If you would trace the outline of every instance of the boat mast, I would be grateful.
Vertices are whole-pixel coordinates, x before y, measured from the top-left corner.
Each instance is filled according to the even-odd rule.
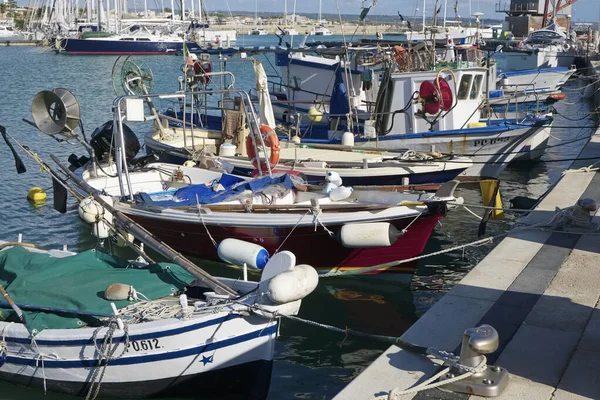
[[[422,28],[422,32],[425,33],[426,15],[426,0],[423,0],[423,5]]]
[[[173,22],[175,19],[174,2],[174,0],[171,0],[171,18]]]
[[[258,19],[257,10],[258,4],[258,0],[255,0],[255,18],[254,23],[257,27],[258,23]]]
[[[195,12],[194,7],[194,1],[192,0],[190,0],[190,19],[194,17],[195,15],[194,10]]]
[[[322,20],[321,12],[322,4],[322,0],[319,0],[319,7],[318,20],[320,25],[321,23],[321,18]]]
[[[287,0],[284,0],[284,26],[287,27]]]
[[[102,3],[101,5],[102,0],[98,0],[97,3],[97,21],[98,31],[101,31],[101,15]]]
[[[203,19],[203,7],[202,0],[198,0],[198,20],[200,23]]]
[[[447,0],[445,0],[444,3],[444,14],[443,27],[446,27],[447,11]]]

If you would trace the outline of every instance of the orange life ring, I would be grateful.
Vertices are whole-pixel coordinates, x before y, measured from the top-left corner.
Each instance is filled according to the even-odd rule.
[[[246,140],[246,148],[248,157],[256,170],[259,170],[259,164],[260,166],[260,170],[264,173],[268,173],[269,169],[269,165],[272,171],[280,159],[280,147],[279,140],[273,129],[266,125],[261,125],[259,129],[264,141],[265,145],[271,149],[269,160],[266,161],[262,160],[257,156],[256,151],[257,146],[254,145],[254,141],[252,135],[249,135]]]

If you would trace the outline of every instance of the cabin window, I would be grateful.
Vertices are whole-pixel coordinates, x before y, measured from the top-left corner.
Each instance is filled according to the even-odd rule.
[[[132,38],[121,38],[122,41],[134,41],[134,39]]]
[[[462,100],[467,99],[469,94],[469,90],[473,76],[470,74],[466,74],[462,76],[459,86],[458,94],[457,99]]]
[[[150,39],[148,38],[138,38],[135,40],[140,41],[150,41]]]
[[[479,95],[481,88],[482,83],[483,75],[475,75],[472,87],[471,86],[470,98],[471,100],[476,99]]]

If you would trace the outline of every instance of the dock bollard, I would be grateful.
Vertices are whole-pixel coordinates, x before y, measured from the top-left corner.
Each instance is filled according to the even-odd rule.
[[[509,383],[509,374],[506,369],[496,366],[491,366],[487,365],[482,371],[476,373],[471,376],[459,381],[450,383],[439,388],[446,391],[467,393],[487,397],[494,397],[500,395]],[[474,368],[481,364],[485,357],[484,354],[492,353],[498,349],[499,343],[499,336],[497,331],[490,325],[481,325],[480,327],[467,329],[464,333],[461,349],[459,365],[467,367]],[[440,378],[440,381],[447,380],[466,372],[458,367],[453,367],[449,373]]]

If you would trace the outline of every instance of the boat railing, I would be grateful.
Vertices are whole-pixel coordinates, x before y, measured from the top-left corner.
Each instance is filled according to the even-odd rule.
[[[264,159],[268,161],[267,147],[264,142],[260,129],[257,116],[248,93],[242,90],[232,89],[213,89],[211,90],[191,90],[173,93],[136,95],[126,95],[117,97],[113,102],[113,129],[115,140],[115,160],[121,196],[126,197],[133,201],[133,191],[127,162],[123,126],[125,121],[130,122],[144,122],[154,120],[156,124],[161,124],[161,114],[153,114],[146,117],[143,105],[157,99],[168,99],[187,103],[188,97],[192,99],[196,96],[214,94],[226,96],[236,96],[241,99],[240,110],[244,112],[245,120],[247,121],[255,150],[255,154],[260,154],[260,146],[263,150]],[[270,165],[267,161],[265,171],[261,168],[261,159],[257,157],[259,165],[257,169],[261,176],[266,171],[270,175],[272,171]],[[183,137],[186,138],[186,124],[183,124]],[[193,123],[190,127],[192,141],[194,136],[193,131],[194,127]]]

